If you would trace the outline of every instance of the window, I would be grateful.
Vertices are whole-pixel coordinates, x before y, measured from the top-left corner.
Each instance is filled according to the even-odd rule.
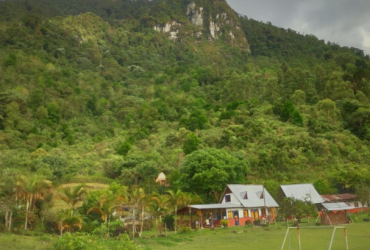
[[[233,211],[228,211],[228,218],[231,219],[233,218]]]
[[[244,199],[248,199],[247,191],[246,193],[245,191]]]
[[[357,202],[355,202],[354,205],[355,207],[359,207],[359,203]]]
[[[266,212],[265,208],[262,208],[261,211],[261,215],[265,217],[266,216]]]
[[[229,194],[227,195],[225,195],[225,202],[231,202],[231,198]]]
[[[249,214],[248,210],[244,210],[243,213],[244,218],[250,217],[249,216]]]

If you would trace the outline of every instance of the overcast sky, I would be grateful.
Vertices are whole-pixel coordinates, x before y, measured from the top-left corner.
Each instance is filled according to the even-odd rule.
[[[230,6],[237,12],[245,15],[249,18],[265,22],[269,21],[276,26],[286,28],[290,28],[302,34],[312,34],[321,39],[332,42],[337,43],[342,46],[354,47],[364,50],[365,54],[370,54],[370,0],[227,0]]]

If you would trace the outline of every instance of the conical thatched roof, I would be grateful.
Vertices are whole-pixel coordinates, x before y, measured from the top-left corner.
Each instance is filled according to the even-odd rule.
[[[166,181],[166,177],[164,173],[162,171],[158,176],[156,180],[156,182],[161,182]]]

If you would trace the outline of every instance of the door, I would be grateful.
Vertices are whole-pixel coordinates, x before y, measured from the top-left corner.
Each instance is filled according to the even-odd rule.
[[[239,224],[239,211],[238,210],[234,210],[233,213],[234,223],[235,221],[235,226],[238,226]]]

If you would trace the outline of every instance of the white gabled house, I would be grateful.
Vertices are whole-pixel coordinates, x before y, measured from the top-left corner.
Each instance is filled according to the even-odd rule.
[[[263,185],[228,184],[225,189],[220,199],[219,203],[213,204],[190,205],[189,209],[196,212],[200,219],[199,225],[200,227],[209,226],[219,226],[221,219],[228,220],[228,226],[244,225],[248,221],[263,220],[261,221],[270,222],[277,216],[277,208],[279,207],[277,203],[268,192]]]
[[[238,207],[230,208],[226,209],[227,217],[229,220],[229,226],[236,225],[244,225],[246,221],[252,221],[262,219],[268,221],[272,221],[277,215],[277,209],[279,206],[269,193],[264,187],[263,185],[249,185],[233,184],[229,184],[225,189],[220,202],[222,204],[238,204],[242,207]],[[239,220],[235,220],[236,217]]]

